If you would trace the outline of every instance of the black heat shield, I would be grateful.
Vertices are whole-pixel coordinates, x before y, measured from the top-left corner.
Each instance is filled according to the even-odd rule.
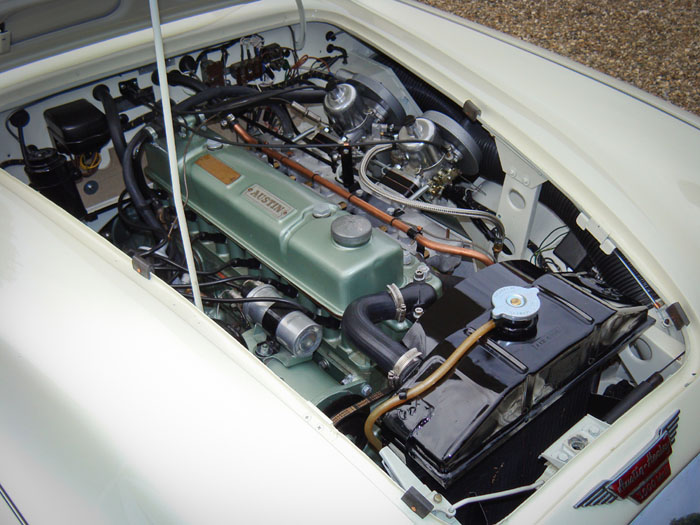
[[[492,265],[452,287],[423,315],[410,331],[412,346],[417,346],[428,357],[402,388],[409,388],[435,370],[472,331],[490,318],[492,292],[504,286],[537,286],[541,305],[534,332],[527,333],[522,340],[497,329],[479,342],[462,360],[451,374],[427,394],[389,412],[382,422],[383,436],[401,448],[410,463],[420,467],[443,488],[448,488],[469,471],[476,477],[483,478],[479,470],[492,462],[478,466],[485,457],[511,458],[523,476],[529,477],[540,469],[538,464],[523,465],[519,458],[524,452],[517,436],[529,425],[528,435],[546,420],[546,427],[535,432],[539,439],[528,439],[528,448],[534,446],[533,459],[584,414],[587,395],[595,374],[609,359],[651,322],[644,306],[624,304],[602,297],[601,291],[585,288],[572,274],[569,278],[546,273],[524,260]],[[512,488],[518,481],[510,479],[480,489],[497,487]],[[577,410],[571,410],[563,396],[575,392]],[[551,408],[557,417],[536,417]],[[469,483],[470,491],[479,489]]]

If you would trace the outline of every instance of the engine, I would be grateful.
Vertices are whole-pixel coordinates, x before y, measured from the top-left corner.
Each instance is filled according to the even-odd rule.
[[[467,111],[398,64],[357,42],[351,50],[329,44],[330,56],[299,58],[296,50],[258,40],[260,35],[240,40],[241,62],[226,64],[228,53],[210,47],[200,52],[205,58],[180,57],[180,69],[167,75],[175,91],[176,154],[187,220],[206,313],[288,384],[331,418],[337,428],[376,459],[373,449],[392,451],[421,483],[455,501],[470,493],[482,494],[534,483],[548,467],[539,455],[587,413],[603,419],[625,396],[602,395],[601,374],[620,369],[618,356],[654,322],[647,312],[653,292],[621,254],[603,255],[590,234],[576,227],[577,208],[550,184],[528,201],[512,188],[500,165],[505,156],[516,157],[478,121],[478,112]],[[192,289],[175,218],[166,139],[158,110],[129,120],[124,114],[140,107],[154,108],[152,87],[141,77],[120,84],[121,96],[113,99],[107,86],[97,86],[93,93],[103,112],[85,99],[50,108],[43,114],[55,148],[22,147],[29,157],[27,172],[38,189],[79,217],[88,215],[71,180],[89,177],[98,169],[100,152],[110,138],[123,170],[124,190],[114,204],[93,214],[107,216],[99,232],[132,257],[140,271],[157,276],[191,299]],[[460,521],[500,520],[526,495],[459,511]],[[529,216],[526,234],[509,238],[509,227],[521,220],[498,203],[516,194]],[[19,113],[9,122],[21,130],[29,117]],[[622,373],[606,384],[622,383],[629,379]],[[52,176],[59,184],[38,183]],[[79,193],[86,200],[87,181]],[[123,132],[135,128],[127,142]]]

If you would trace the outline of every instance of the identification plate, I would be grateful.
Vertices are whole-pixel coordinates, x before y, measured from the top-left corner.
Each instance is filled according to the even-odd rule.
[[[246,189],[244,193],[245,197],[257,205],[275,218],[280,219],[284,217],[294,210],[293,207],[278,197],[256,184]]]
[[[635,491],[638,487],[646,482],[662,463],[666,462],[671,454],[671,443],[668,435],[664,434],[629,468],[610,484],[609,488],[621,498],[626,498]]]
[[[576,508],[610,504],[618,500],[627,498],[638,503],[642,503],[651,496],[671,475],[670,458],[678,427],[680,411],[676,411],[657,431],[657,437],[631,461],[611,479],[603,481],[573,506]]]
[[[670,462],[667,460],[633,493],[632,493],[630,497],[637,502],[641,503],[650,497],[655,491],[666,479],[670,477],[671,473]]]
[[[230,184],[236,180],[241,176],[238,172],[223,162],[210,154],[206,154],[198,159],[198,160],[194,163],[227,185]]]

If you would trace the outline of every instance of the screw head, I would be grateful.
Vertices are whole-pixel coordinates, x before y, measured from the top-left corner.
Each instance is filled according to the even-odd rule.
[[[414,273],[414,281],[419,282],[424,281],[427,277],[430,271],[426,264],[419,264]]]
[[[363,397],[367,397],[371,395],[373,391],[372,387],[368,384],[364,384],[361,389],[361,392],[360,392]]]

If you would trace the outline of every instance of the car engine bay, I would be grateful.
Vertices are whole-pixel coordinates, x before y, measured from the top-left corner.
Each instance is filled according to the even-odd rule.
[[[470,100],[459,106],[430,83],[373,47],[329,24],[309,23],[304,48],[297,48],[294,27],[281,27],[224,42],[168,60],[180,182],[205,313],[293,389],[330,418],[336,427],[407,489],[408,505],[430,513],[439,494],[450,501],[542,483],[683,363],[683,311],[663,301],[611,240],[596,237],[596,223],[502,137],[495,136],[479,122],[479,110]],[[154,65],[147,65],[6,112],[1,166],[86,224],[133,259],[134,270],[149,278],[160,278],[190,300],[193,296],[173,204],[169,162]],[[445,513],[461,522],[491,522],[504,518],[530,494],[526,491],[508,498],[488,500]],[[396,461],[406,466],[411,474],[397,474]],[[405,484],[424,487],[412,495]]]

